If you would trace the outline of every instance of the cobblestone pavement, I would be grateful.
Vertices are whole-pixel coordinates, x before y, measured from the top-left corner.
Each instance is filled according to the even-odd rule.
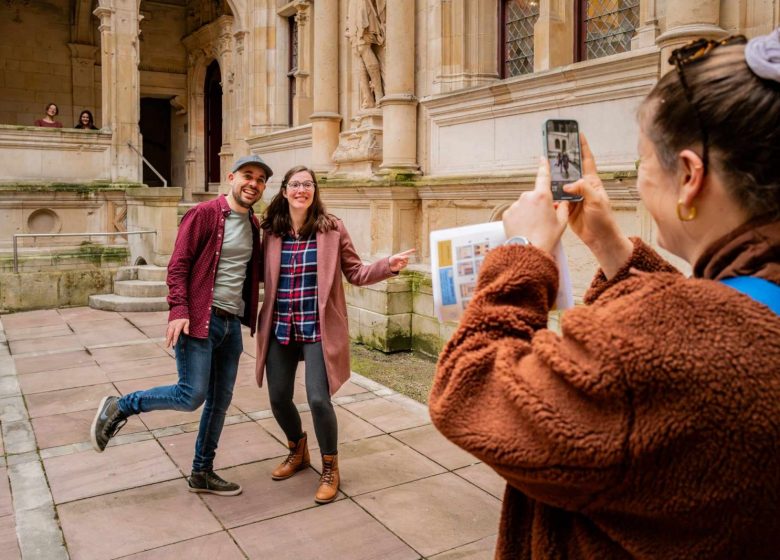
[[[494,472],[445,440],[431,425],[426,407],[355,373],[334,398],[339,424],[339,458],[342,482],[339,500],[321,507],[313,501],[321,465],[314,437],[310,438],[313,466],[286,481],[273,482],[269,474],[287,452],[284,437],[271,414],[267,393],[254,382],[254,341],[245,330],[239,377],[215,464],[219,474],[244,486],[241,496],[227,497],[189,493],[186,487],[200,412],[160,411],[133,417],[102,455],[92,451],[88,429],[100,398],[176,381],[175,361],[163,342],[167,312],[119,313],[78,308],[8,314],[0,317],[0,546],[4,560],[17,559],[243,559],[483,559],[492,558],[504,484]],[[295,394],[306,431],[314,436],[300,370]]]

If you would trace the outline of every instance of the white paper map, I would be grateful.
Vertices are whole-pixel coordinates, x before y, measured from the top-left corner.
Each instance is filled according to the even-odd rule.
[[[430,233],[433,296],[435,312],[440,321],[457,321],[472,298],[476,287],[478,274],[487,252],[491,249],[503,244],[506,239],[502,221],[492,222],[434,231]],[[561,310],[573,307],[573,297],[568,264],[560,242],[553,253],[559,268],[559,288],[556,300],[555,308]]]

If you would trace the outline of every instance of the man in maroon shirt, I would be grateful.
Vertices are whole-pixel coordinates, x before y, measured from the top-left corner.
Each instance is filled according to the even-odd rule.
[[[235,383],[242,346],[241,323],[248,325],[253,336],[256,328],[261,260],[259,223],[252,210],[252,205],[259,200],[273,171],[259,156],[253,155],[238,159],[227,177],[231,188],[227,195],[195,206],[183,217],[168,269],[169,304],[170,309],[166,340],[167,347],[174,344],[179,378],[178,384],[130,393],[121,397],[107,396],[102,399],[91,427],[91,440],[96,451],[102,452],[110,440],[126,422],[128,416],[154,410],[194,411],[204,403],[189,484],[190,491],[236,496],[242,490],[240,485],[224,480],[213,472],[214,457]]]

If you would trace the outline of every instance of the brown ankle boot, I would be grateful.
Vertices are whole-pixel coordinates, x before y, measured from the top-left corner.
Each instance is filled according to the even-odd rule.
[[[283,480],[289,478],[299,471],[307,468],[310,464],[310,457],[307,445],[307,434],[304,432],[303,436],[296,442],[288,441],[289,453],[282,463],[272,472],[272,480]]]
[[[315,502],[322,504],[331,502],[337,497],[340,482],[340,478],[337,457],[337,455],[322,455],[322,463],[323,467],[320,479],[320,485],[315,496]]]

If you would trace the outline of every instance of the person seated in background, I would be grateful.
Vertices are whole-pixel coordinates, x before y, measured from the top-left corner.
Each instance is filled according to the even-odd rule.
[[[52,102],[46,105],[45,112],[45,116],[42,118],[34,121],[34,126],[53,128],[63,128],[63,124],[53,118],[59,114],[58,106]]]
[[[695,41],[672,52],[672,70],[660,79],[639,108],[637,191],[655,224],[659,245],[691,264],[692,277],[685,277],[642,240],[622,234],[587,142],[582,136],[583,178],[563,189],[584,198],[581,202],[555,204],[550,190],[550,165],[542,159],[534,190],[525,193],[503,214],[507,243],[487,253],[474,296],[440,358],[429,402],[432,421],[445,436],[490,466],[507,481],[495,558],[528,559],[770,559],[780,555],[780,171],[780,31],[746,42],[744,37]],[[558,287],[558,273],[552,253],[568,224],[601,265],[582,305],[564,313],[560,335],[546,328]]]
[[[80,115],[79,120],[74,128],[79,129],[96,130],[100,130],[94,125],[94,121],[92,113],[88,110],[83,110]]]

